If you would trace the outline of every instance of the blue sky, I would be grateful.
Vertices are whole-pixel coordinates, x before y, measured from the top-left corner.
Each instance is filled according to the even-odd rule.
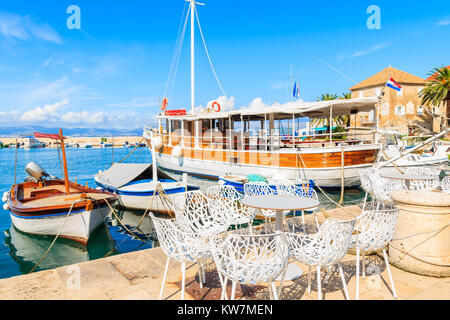
[[[140,127],[151,122],[159,111],[159,102],[164,93],[185,2],[181,0],[154,1],[148,0],[109,1],[105,0],[39,0],[2,0],[0,4],[0,126],[23,124],[58,125],[66,127],[85,126],[129,128]],[[206,5],[197,8],[209,51],[219,78],[227,95],[237,108],[244,106],[288,102],[292,88],[287,88],[291,64],[295,78],[299,81],[301,100],[314,101],[322,93],[344,93],[351,86],[376,73],[389,65],[421,77],[426,77],[433,67],[450,64],[450,1],[315,1],[271,1],[205,0]],[[197,30],[196,52],[196,103],[203,106],[223,95],[211,71]],[[170,108],[184,108],[190,106],[189,65],[189,35],[186,35],[176,79],[169,98]],[[78,5],[81,10],[81,30],[69,30],[66,25],[68,5]],[[375,4],[381,9],[381,30],[369,30],[366,23],[371,14],[366,13],[368,7]]]

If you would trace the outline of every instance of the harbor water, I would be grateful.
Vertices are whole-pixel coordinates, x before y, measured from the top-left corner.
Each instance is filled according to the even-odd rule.
[[[36,270],[44,270],[119,254],[151,248],[155,243],[156,236],[149,217],[145,216],[141,223],[142,211],[118,211],[120,218],[126,227],[145,242],[129,234],[123,226],[110,214],[104,223],[93,234],[87,246],[83,246],[72,241],[64,239],[58,239],[48,254]],[[1,208],[0,215],[0,279],[28,273],[39,261],[51,244],[54,238],[29,235],[18,231],[11,223],[9,212]],[[96,148],[88,149],[68,148],[66,152],[70,179],[82,184],[95,188],[94,176],[101,170],[107,169],[113,161],[117,162],[126,157],[132,149],[122,148]],[[17,149],[17,183],[23,182],[26,177],[25,167],[28,162],[33,161],[41,165],[48,173],[58,177],[63,177],[58,149]],[[0,194],[9,190],[14,181],[16,149],[0,149]],[[146,163],[151,162],[151,154],[148,148],[139,148],[124,162],[135,163]],[[349,205],[361,202],[364,196],[362,190],[355,188],[346,190],[344,197],[344,204]],[[189,176],[188,182],[200,186],[202,191],[218,182]],[[329,209],[336,207],[334,203],[318,191],[321,208]],[[326,189],[327,194],[335,201],[340,201],[340,189]],[[181,174],[169,173],[174,179],[182,180]]]

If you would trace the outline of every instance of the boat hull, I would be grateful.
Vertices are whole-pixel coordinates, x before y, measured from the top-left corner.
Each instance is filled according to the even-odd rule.
[[[95,179],[98,186],[100,189],[119,195],[119,200],[116,204],[121,207],[136,210],[147,210],[156,213],[169,214],[174,212],[168,206],[167,202],[163,200],[160,196],[154,196],[154,189],[134,191],[130,190],[134,186],[139,186],[139,184],[135,184],[124,188],[116,188],[102,183],[97,179]],[[188,185],[187,188],[180,183],[174,181],[175,187],[164,188],[164,191],[171,203],[173,197],[179,194],[188,191],[197,190],[200,188],[192,185]]]
[[[21,216],[16,213],[11,212],[10,215],[13,225],[20,231],[30,234],[44,236],[56,236],[59,232],[59,237],[69,239],[86,245],[92,232],[103,223],[109,212],[109,207],[100,207],[89,211],[85,210],[71,212],[70,216],[67,218],[68,212],[56,214],[37,216]]]
[[[157,165],[163,169],[175,172],[185,172],[190,174],[212,179],[219,179],[219,177],[228,174],[237,175],[260,174],[267,177],[271,177],[277,175],[282,175],[291,180],[314,180],[320,187],[340,187],[342,179],[342,167],[327,167],[309,168],[295,167],[295,161],[293,167],[268,166],[256,164],[231,163],[227,163],[220,161],[189,159],[191,158],[176,158],[170,155],[157,153]],[[359,170],[372,167],[372,163],[349,166],[345,166],[344,171],[345,178],[344,183],[345,187],[360,186]]]

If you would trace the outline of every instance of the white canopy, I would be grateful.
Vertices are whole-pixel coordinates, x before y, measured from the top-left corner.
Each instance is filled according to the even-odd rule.
[[[161,119],[185,120],[191,121],[205,119],[215,119],[246,116],[263,116],[269,114],[289,115],[296,114],[306,117],[320,118],[329,116],[331,111],[333,115],[345,115],[374,110],[378,101],[376,97],[370,98],[342,99],[337,100],[310,102],[294,102],[283,105],[277,105],[261,108],[247,108],[234,110],[226,112],[207,112],[195,114],[190,114],[183,116],[167,116],[162,114],[158,117]]]

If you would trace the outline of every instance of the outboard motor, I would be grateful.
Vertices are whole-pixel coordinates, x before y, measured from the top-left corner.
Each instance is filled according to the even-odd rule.
[[[41,181],[45,178],[55,179],[56,178],[52,176],[47,173],[41,166],[34,162],[31,162],[26,165],[25,170],[28,174],[29,176],[24,180],[27,181],[33,181],[38,182],[36,181]]]

